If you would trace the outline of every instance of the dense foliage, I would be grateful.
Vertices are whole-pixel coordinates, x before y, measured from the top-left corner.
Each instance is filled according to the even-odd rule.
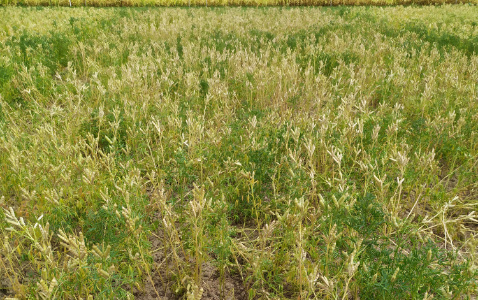
[[[188,9],[0,8],[0,206],[0,292],[19,299],[141,299],[145,296],[196,299],[310,299],[471,299],[477,296],[478,110],[478,7],[466,5],[434,7],[248,9],[244,8]]]

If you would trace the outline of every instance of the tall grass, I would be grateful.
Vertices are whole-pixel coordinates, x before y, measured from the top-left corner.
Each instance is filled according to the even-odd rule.
[[[243,9],[160,9],[28,8],[10,7],[0,10],[0,206],[0,291],[12,299],[140,299],[145,298],[218,299],[472,299],[477,296],[477,260],[478,104],[477,7],[463,5],[438,7]]]

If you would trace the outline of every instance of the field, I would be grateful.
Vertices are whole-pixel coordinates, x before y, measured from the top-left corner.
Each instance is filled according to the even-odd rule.
[[[0,296],[21,299],[276,299],[477,299],[478,233],[478,7],[467,5],[437,7],[237,8],[108,8],[32,8],[10,7],[0,9],[0,206]]]
[[[366,5],[373,6],[398,5],[432,5],[455,4],[478,4],[478,0],[385,0],[0,0],[0,6],[65,6],[78,7],[83,6],[106,7],[135,7],[172,6],[176,7],[181,6],[205,6],[209,7],[213,6],[217,7],[230,6],[258,6],[262,7],[269,6],[341,6],[345,5],[354,6]]]

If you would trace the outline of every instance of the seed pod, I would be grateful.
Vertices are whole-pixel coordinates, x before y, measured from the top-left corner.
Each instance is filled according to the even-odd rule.
[[[362,264],[363,268],[366,273],[370,272],[369,271],[367,264],[363,263],[365,264]]]
[[[400,269],[398,266],[392,276],[391,281],[392,283],[396,281],[396,278]]]
[[[110,274],[106,271],[102,269],[100,269],[99,272],[100,275],[106,279],[108,279],[110,276]]]
[[[319,198],[319,201],[320,205],[324,208],[326,207],[325,201],[322,195],[320,193],[318,194]]]

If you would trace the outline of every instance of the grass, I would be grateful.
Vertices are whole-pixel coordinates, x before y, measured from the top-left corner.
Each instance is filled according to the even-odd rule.
[[[239,8],[148,9],[38,8],[9,7],[0,9],[0,206],[0,295],[19,299],[140,299],[151,297],[178,299],[474,299],[477,295],[477,260],[478,104],[477,7],[469,5],[435,7]]]

